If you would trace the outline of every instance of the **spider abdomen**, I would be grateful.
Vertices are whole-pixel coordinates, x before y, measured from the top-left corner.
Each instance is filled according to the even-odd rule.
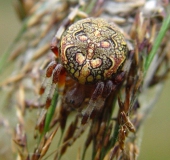
[[[64,67],[70,75],[80,83],[83,84],[93,84],[99,81],[104,81],[112,78],[113,75],[117,73],[118,70],[126,59],[127,47],[126,43],[122,34],[118,29],[104,20],[100,18],[87,18],[82,20],[78,21],[70,26],[68,28],[64,33],[61,39],[60,56]]]

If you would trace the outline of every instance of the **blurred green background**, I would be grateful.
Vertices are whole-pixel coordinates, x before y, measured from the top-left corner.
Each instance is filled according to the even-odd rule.
[[[152,112],[150,116],[146,121],[142,131],[141,148],[140,153],[139,160],[146,160],[150,159],[157,160],[169,160],[170,158],[170,76],[168,76],[169,78],[165,84],[165,85],[159,100]],[[10,45],[13,41],[20,29],[21,25],[20,21],[17,17],[12,5],[12,0],[0,0],[0,54],[4,53],[5,51]]]

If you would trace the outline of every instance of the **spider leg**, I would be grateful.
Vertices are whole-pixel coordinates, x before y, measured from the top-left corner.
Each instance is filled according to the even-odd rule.
[[[46,100],[46,108],[48,108],[50,106],[51,102],[53,96],[57,85],[58,85],[60,95],[62,93],[64,89],[65,79],[65,71],[62,65],[60,64],[58,64],[54,69],[52,75],[53,75],[52,80],[52,84]]]
[[[53,53],[54,53],[57,58],[58,58],[59,53],[58,55],[58,53],[59,43],[58,43],[60,40],[62,36],[62,35],[66,29],[74,20],[77,15],[83,18],[87,18],[89,16],[86,13],[79,10],[80,5],[79,5],[73,9],[63,22],[59,28],[56,34],[52,40],[51,45],[51,49]]]
[[[106,99],[110,94],[112,90],[114,87],[114,85],[112,81],[110,80],[109,79],[106,83],[105,88],[104,86],[104,90],[102,96],[102,97]]]
[[[124,81],[125,77],[126,71],[123,71],[118,74],[117,75],[114,80],[114,84],[117,85],[118,85]]]
[[[95,107],[101,103],[101,98],[100,98],[103,92],[104,86],[104,82],[100,82],[96,85],[98,86],[96,87],[94,92],[93,93],[88,105],[83,114],[82,120],[81,123],[83,124],[87,123]]]
[[[83,18],[87,18],[88,16],[86,13],[79,10],[80,5],[79,5],[73,9],[63,22],[56,34],[56,36],[55,34],[56,39],[60,39],[65,30],[65,28],[67,28],[74,20],[77,15]]]
[[[58,93],[61,95],[63,95],[64,90],[65,86],[66,72],[62,65],[61,64],[62,68],[59,75],[58,84]]]
[[[47,79],[51,77],[54,69],[56,67],[57,63],[56,61],[53,61],[50,63],[49,64],[47,67],[46,71],[46,75],[44,76],[46,76],[43,81],[43,83],[42,83],[39,91],[39,95],[42,95],[44,92],[46,88],[47,84]]]
[[[96,101],[97,104],[93,110],[93,111],[90,117],[93,117],[93,114],[101,112],[104,106],[105,101],[106,99],[110,94],[114,88],[115,86],[111,80],[108,80],[105,85],[103,91],[102,96],[99,96]]]

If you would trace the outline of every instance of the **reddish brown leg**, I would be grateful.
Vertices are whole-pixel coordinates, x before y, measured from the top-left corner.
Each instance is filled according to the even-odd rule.
[[[47,79],[51,77],[54,69],[55,68],[57,64],[56,61],[52,61],[47,67],[46,72],[46,76],[43,82],[39,91],[39,93],[41,96],[44,92],[46,88],[47,84]]]
[[[66,72],[64,68],[62,68],[59,76],[58,85],[58,91],[60,95],[63,95],[64,90],[65,86]]]
[[[47,98],[46,103],[46,108],[48,108],[50,106],[52,98],[54,94],[54,92],[56,88],[57,83],[60,82],[60,87],[62,84],[61,82],[65,81],[64,76],[65,78],[65,72],[63,66],[61,64],[57,64],[59,65],[56,65],[55,69],[53,71],[52,84]],[[59,78],[61,77],[61,79],[59,82]]]
[[[54,36],[51,42],[51,49],[54,54],[56,57],[57,59],[59,55],[57,44],[58,46],[58,44],[57,40]]]
[[[118,85],[124,81],[125,76],[126,72],[121,72],[115,77],[114,82],[115,83],[113,84]]]

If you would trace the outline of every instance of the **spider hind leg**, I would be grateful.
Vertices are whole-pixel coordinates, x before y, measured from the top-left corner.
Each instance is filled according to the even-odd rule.
[[[87,123],[90,119],[93,119],[96,115],[97,114],[102,111],[106,99],[111,93],[111,92],[116,90],[117,86],[123,82],[126,72],[121,72],[114,78],[113,82],[110,80],[107,81],[106,84],[103,82],[99,82],[96,87],[93,93],[88,105],[83,114],[82,121],[81,123],[83,124]]]
[[[82,112],[83,115],[81,123],[84,124],[88,122],[88,121],[91,117],[93,111],[96,106],[100,104],[98,103],[100,103],[104,104],[103,100],[101,98],[103,92],[104,86],[104,82],[99,82],[96,87],[94,91],[87,107],[84,112],[83,114]]]
[[[107,98],[111,93],[114,87],[114,85],[112,81],[110,80],[109,80],[105,83],[107,84],[104,84],[103,92],[102,93],[98,98],[96,102],[97,105],[95,106],[90,116],[91,119],[93,119],[97,113],[99,115],[102,111],[105,104],[105,102]]]

